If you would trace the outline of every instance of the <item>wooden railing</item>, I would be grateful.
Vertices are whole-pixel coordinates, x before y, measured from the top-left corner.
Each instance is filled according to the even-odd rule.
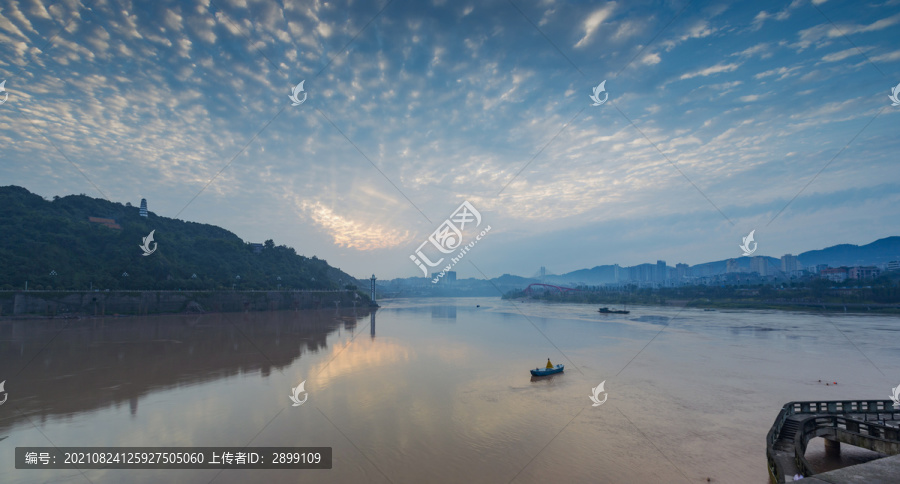
[[[900,410],[894,408],[892,400],[867,400],[853,401],[826,401],[792,402],[784,405],[767,435],[767,447],[766,451],[770,481],[777,484],[784,483],[784,473],[775,457],[776,451],[774,446],[779,439],[785,422],[792,415],[811,415],[801,422],[793,437],[793,457],[796,465],[804,476],[809,476],[815,473],[805,458],[806,445],[810,439],[833,431],[838,428],[869,437],[900,442],[900,429],[882,424],[869,422],[867,416],[871,414],[880,415],[889,414],[892,420],[900,420]],[[847,414],[863,414],[865,421],[846,417]]]

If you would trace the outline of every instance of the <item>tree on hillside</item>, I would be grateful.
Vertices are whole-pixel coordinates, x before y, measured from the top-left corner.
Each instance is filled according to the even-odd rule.
[[[27,280],[31,289],[38,284],[56,289],[84,290],[91,286],[102,289],[202,289],[231,288],[236,274],[241,276],[241,287],[251,289],[298,289],[335,289],[339,279],[356,282],[353,277],[328,265],[324,260],[299,256],[293,248],[275,245],[272,239],[265,240],[263,253],[254,254],[238,236],[221,227],[154,216],[143,219],[136,208],[82,195],[57,196],[52,203],[20,187],[0,187],[0,233],[5,234],[0,240],[0,287],[23,289]],[[139,246],[152,230],[156,249],[152,254],[145,256]],[[89,217],[113,218],[120,229],[89,221]]]

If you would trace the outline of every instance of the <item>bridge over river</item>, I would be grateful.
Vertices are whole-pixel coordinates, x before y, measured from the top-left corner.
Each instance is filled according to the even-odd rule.
[[[767,436],[767,457],[770,480],[776,484],[792,482],[795,473],[808,477],[816,474],[804,456],[809,440],[816,437],[824,437],[826,452],[839,452],[841,442],[893,456],[900,454],[900,409],[894,408],[892,400],[865,400],[855,401],[791,402],[783,406]],[[863,482],[870,483],[885,482],[900,483],[900,457],[890,457],[847,468],[821,474],[804,482]],[[855,479],[847,480],[847,475],[852,475]]]

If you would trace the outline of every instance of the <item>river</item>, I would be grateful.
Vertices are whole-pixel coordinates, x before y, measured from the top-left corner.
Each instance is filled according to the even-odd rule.
[[[303,482],[484,483],[602,482],[607,483],[766,482],[765,436],[783,403],[795,400],[885,399],[900,382],[900,318],[893,316],[846,315],[769,311],[709,311],[664,307],[629,307],[629,315],[600,315],[594,306],[512,302],[491,298],[386,300],[374,314],[365,309],[293,311],[0,322],[0,381],[6,380],[7,402],[0,407],[0,482],[187,483]],[[15,470],[14,448],[27,446],[263,447],[290,446],[333,447],[332,470]],[[806,456],[820,471],[873,459],[879,454],[843,445],[841,458],[825,458],[821,439],[814,439]],[[547,362],[566,364],[565,373],[534,380],[528,371]],[[304,381],[308,398],[301,406],[291,406],[291,390]],[[588,396],[603,381],[605,402],[595,407]]]

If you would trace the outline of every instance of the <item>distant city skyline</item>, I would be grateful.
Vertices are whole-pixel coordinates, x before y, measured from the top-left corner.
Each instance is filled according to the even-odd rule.
[[[866,4],[822,0],[704,5],[695,3],[526,1],[483,5],[448,2],[308,3],[251,2],[93,3],[90,17],[68,4],[37,0],[0,11],[0,71],[8,99],[0,108],[1,181],[49,197],[81,193],[123,204],[151,200],[155,215],[221,226],[249,242],[273,241],[320,258],[363,280],[373,273],[381,279],[422,275],[409,256],[464,200],[475,206],[493,230],[452,269],[462,278],[534,273],[540,267],[560,273],[612,263],[630,266],[662,260],[688,265],[740,257],[742,237],[755,230],[756,256],[779,257],[843,243],[863,244],[895,234],[900,211],[898,107],[888,97],[900,80],[900,1]],[[602,82],[607,101],[599,105],[590,98]],[[291,106],[298,83],[302,83],[304,103]]]
[[[579,282],[591,284],[603,279],[610,283],[649,283],[653,285],[664,285],[701,282],[707,278],[717,279],[724,275],[751,275],[755,277],[776,279],[813,274],[835,281],[850,279],[867,279],[875,277],[882,271],[900,271],[900,235],[892,238],[882,239],[856,248],[855,262],[847,262],[847,247],[842,244],[822,250],[805,252],[800,255],[786,254],[778,258],[766,256],[745,256],[716,261],[708,261],[693,265],[677,263],[673,266],[664,261],[626,266],[615,263],[583,268],[565,273],[550,272],[542,265],[534,275],[510,273],[500,276],[513,276],[532,281],[546,282],[567,279],[571,283]],[[455,272],[451,272],[452,276],[440,282],[446,283],[466,280],[457,278]],[[392,280],[427,280],[427,278],[415,276],[410,278],[398,278]],[[801,255],[808,260],[815,259],[814,263],[804,264],[800,261]],[[432,273],[430,278],[435,278],[437,273]],[[820,263],[824,259],[829,263]]]

